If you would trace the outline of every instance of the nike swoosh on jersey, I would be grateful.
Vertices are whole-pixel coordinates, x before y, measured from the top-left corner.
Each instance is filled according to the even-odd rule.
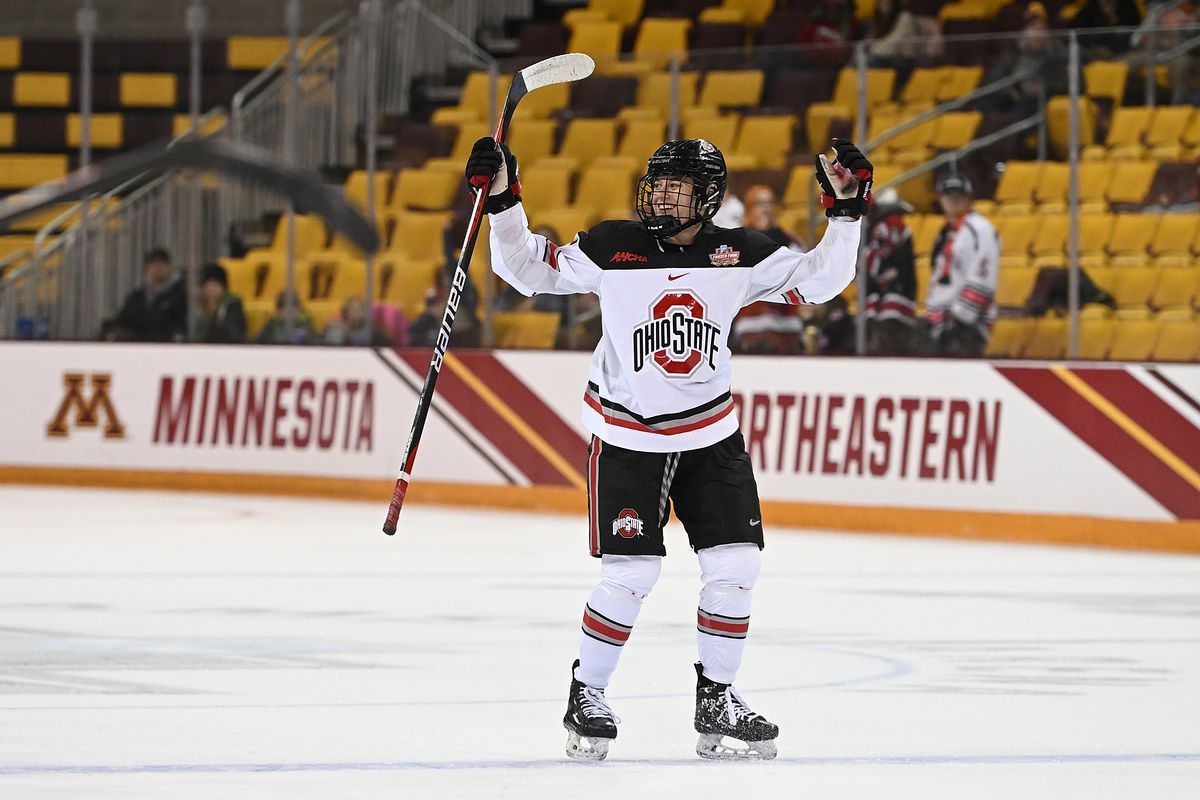
[[[684,273],[677,275],[668,275],[668,281],[673,281],[683,277],[691,273]]]

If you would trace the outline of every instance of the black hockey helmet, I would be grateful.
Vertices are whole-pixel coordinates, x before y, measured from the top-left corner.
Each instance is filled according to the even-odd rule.
[[[638,183],[636,198],[636,210],[646,230],[657,238],[667,238],[696,223],[711,219],[720,207],[727,186],[727,171],[725,161],[719,149],[704,139],[671,140],[660,147],[649,159],[647,172]],[[655,180],[669,177],[689,178],[693,186],[691,210],[687,219],[680,219],[672,215],[656,214],[652,199]]]

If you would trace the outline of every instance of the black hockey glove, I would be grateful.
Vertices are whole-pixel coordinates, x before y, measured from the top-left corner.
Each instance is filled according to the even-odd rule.
[[[484,212],[490,214],[497,213],[509,209],[521,201],[520,194],[521,188],[517,160],[506,144],[497,148],[496,141],[490,137],[483,137],[474,144],[466,165],[465,175],[469,184],[476,189],[482,188],[486,180],[491,179],[489,194],[484,205]]]
[[[847,139],[835,139],[833,145],[836,154],[835,163],[831,165],[824,154],[817,154],[814,173],[823,193],[821,200],[827,217],[841,217],[857,219],[869,212],[872,201],[871,189],[873,182],[873,166],[858,147]]]

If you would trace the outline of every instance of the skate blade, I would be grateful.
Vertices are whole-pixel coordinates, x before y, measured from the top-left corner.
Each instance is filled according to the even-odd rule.
[[[696,749],[697,755],[703,758],[713,760],[773,760],[777,754],[777,748],[774,740],[743,742],[741,747],[727,745],[723,737],[715,734],[701,734],[697,743]]]
[[[583,737],[572,731],[568,731],[568,738],[566,748],[566,755],[570,758],[580,760],[601,761],[607,756],[611,739],[596,737]]]

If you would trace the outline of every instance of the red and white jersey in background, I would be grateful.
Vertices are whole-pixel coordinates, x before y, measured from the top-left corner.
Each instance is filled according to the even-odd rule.
[[[959,323],[974,326],[987,338],[998,314],[994,300],[998,279],[1000,249],[999,236],[994,226],[980,214],[971,211],[954,223],[947,223],[937,237],[932,254],[932,274],[926,302],[927,319],[935,339],[940,333],[949,314]]]
[[[863,253],[863,263],[867,273],[867,290],[866,317],[871,320],[894,320],[909,325],[915,324],[916,312],[916,288],[915,259],[911,232],[902,214],[894,213],[872,221]]]
[[[600,300],[603,334],[592,358],[584,400],[583,423],[599,439],[625,448],[649,452],[676,452],[704,447],[724,439],[738,429],[732,401],[729,337],[734,317],[744,305],[788,292],[800,302],[822,303],[838,295],[854,277],[860,222],[833,218],[821,242],[810,253],[791,252],[757,231],[706,224],[690,247],[665,244],[649,234],[639,222],[604,221],[560,248],[530,230],[521,204],[491,217],[492,268],[497,274],[528,297],[536,293],[596,293]]]

